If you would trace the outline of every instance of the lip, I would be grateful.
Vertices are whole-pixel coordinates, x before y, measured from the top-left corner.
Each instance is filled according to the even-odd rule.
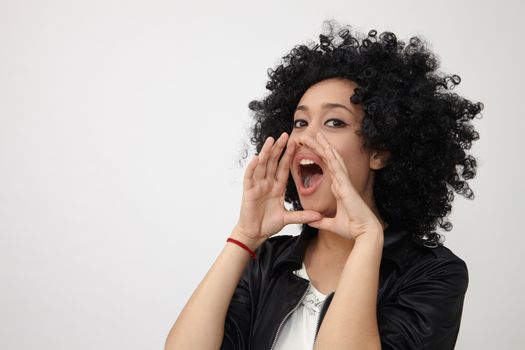
[[[299,162],[304,159],[309,159],[313,160],[316,164],[320,166],[323,171],[323,175],[325,172],[324,164],[321,159],[321,158],[314,153],[306,151],[302,150],[304,151],[299,151],[294,158],[294,164],[296,168],[298,175],[299,173],[300,166]]]
[[[302,196],[306,196],[314,193],[324,180],[322,178],[315,186],[311,186],[308,188],[303,187],[302,179],[300,173],[300,166],[299,162],[304,159],[308,159],[313,160],[316,164],[320,166],[323,172],[323,177],[326,173],[325,168],[321,158],[314,153],[302,150],[298,152],[294,158],[294,161],[293,161],[296,174],[298,179],[297,190]]]

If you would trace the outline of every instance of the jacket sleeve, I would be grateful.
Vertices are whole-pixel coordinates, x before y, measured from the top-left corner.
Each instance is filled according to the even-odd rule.
[[[229,305],[225,320],[224,333],[223,341],[220,350],[241,350],[248,349],[250,333],[252,306],[249,281],[254,262],[252,261],[247,265],[235,290]]]
[[[397,291],[378,307],[378,324],[381,338],[382,350],[392,350],[431,349],[448,350],[454,348],[459,331],[464,298],[468,284],[468,271],[464,261],[456,257],[454,259],[438,257],[412,267],[399,281]]]

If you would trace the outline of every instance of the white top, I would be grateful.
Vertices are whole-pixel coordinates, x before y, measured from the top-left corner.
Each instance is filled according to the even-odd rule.
[[[288,316],[278,335],[277,341],[274,348],[276,350],[300,350],[313,349],[315,334],[321,310],[327,296],[318,291],[310,282],[307,293],[298,307]],[[303,261],[302,268],[292,272],[295,274],[310,281],[310,279],[307,274],[305,266]]]

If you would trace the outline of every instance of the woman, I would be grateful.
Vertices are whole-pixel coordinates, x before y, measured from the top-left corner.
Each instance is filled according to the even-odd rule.
[[[256,117],[252,140],[258,153],[246,167],[240,217],[223,250],[180,314],[166,341],[167,349],[453,349],[458,335],[464,297],[468,282],[468,272],[465,263],[442,244],[437,226],[450,232],[452,225],[445,217],[450,213],[454,191],[472,200],[473,193],[466,181],[476,174],[476,159],[465,152],[479,136],[470,122],[484,107],[448,91],[461,82],[457,75],[448,76],[437,73],[438,60],[416,36],[406,45],[392,33],[371,31],[363,39],[329,21],[329,34],[320,36],[320,45],[299,45],[284,57],[284,62],[271,72],[267,87],[271,92],[265,99],[249,103]],[[303,224],[300,236],[273,236],[288,224]],[[284,206],[285,200],[293,206],[290,212]]]

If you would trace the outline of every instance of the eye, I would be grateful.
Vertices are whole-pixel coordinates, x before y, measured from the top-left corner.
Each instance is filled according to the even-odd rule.
[[[300,127],[299,125],[298,127],[298,122],[303,122],[307,123],[302,119],[298,119],[293,122],[293,127],[296,128]]]
[[[325,123],[328,125],[335,128],[340,128],[345,126],[347,124],[346,123],[338,119],[330,119]],[[298,128],[305,125],[301,125],[298,123],[308,123],[304,120],[302,119],[298,119],[293,122],[293,126],[294,128]],[[328,124],[331,123],[332,125]]]
[[[342,127],[343,127],[347,124],[346,123],[338,119],[331,119],[327,121],[327,123],[334,122],[335,122],[335,125],[332,125],[337,128]]]

